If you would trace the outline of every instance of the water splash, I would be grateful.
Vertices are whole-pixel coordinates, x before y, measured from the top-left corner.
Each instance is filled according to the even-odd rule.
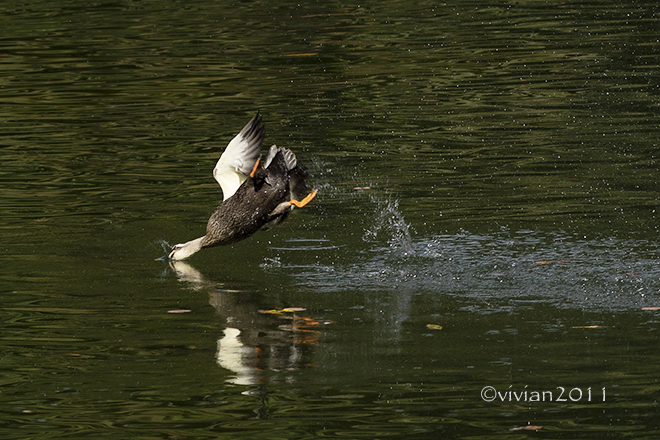
[[[361,254],[352,264],[332,265],[332,273],[317,266],[311,266],[296,275],[296,280],[303,280],[312,289],[323,292],[377,291],[379,299],[387,297],[386,292],[391,292],[390,301],[406,295],[423,295],[440,304],[446,296],[459,298],[466,303],[466,310],[482,313],[493,313],[541,303],[563,308],[596,311],[632,310],[647,306],[657,306],[660,299],[660,269],[657,264],[660,257],[660,245],[650,241],[608,237],[588,239],[561,232],[523,231],[505,231],[484,235],[466,233],[417,238],[412,244],[415,252],[408,257],[393,259],[381,253]],[[370,234],[380,231],[371,227]]]
[[[168,256],[170,252],[172,249],[172,245],[167,242],[167,241],[163,240],[159,240],[155,242],[155,245],[159,246],[162,248],[165,253],[165,255],[155,259],[158,261],[166,261],[168,260]]]
[[[374,216],[374,224],[366,230],[363,236],[363,240],[368,241],[376,241],[380,239],[386,239],[391,249],[399,251],[405,255],[410,255],[414,254],[413,242],[411,237],[410,228],[399,209],[399,199],[382,199],[370,194],[370,202],[375,205]]]
[[[282,263],[279,255],[272,258],[267,258],[269,257],[264,258],[263,262],[259,265],[261,268],[265,270],[274,268],[278,268],[282,267]]]

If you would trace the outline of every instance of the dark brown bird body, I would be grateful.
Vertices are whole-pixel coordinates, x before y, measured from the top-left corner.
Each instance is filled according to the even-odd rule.
[[[287,165],[282,152],[278,151],[269,165],[265,168],[259,169],[254,177],[249,177],[239,188],[235,194],[219,205],[208,220],[205,238],[202,243],[203,248],[229,244],[242,240],[252,235],[263,227],[287,214],[292,207],[289,203],[292,197],[290,190],[290,182],[292,178],[299,180],[295,183],[304,186],[304,182],[299,179],[301,171],[297,165],[291,170],[287,170]]]

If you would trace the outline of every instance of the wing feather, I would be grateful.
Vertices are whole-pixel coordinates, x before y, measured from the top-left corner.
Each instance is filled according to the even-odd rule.
[[[231,197],[245,180],[253,168],[258,157],[264,140],[264,126],[258,112],[243,129],[229,143],[217,163],[213,171],[214,178],[219,184],[223,193],[223,200]]]

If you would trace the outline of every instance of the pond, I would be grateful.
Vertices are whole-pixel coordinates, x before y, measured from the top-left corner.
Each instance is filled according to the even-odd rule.
[[[659,52],[658,6],[649,2],[523,2],[486,5],[478,2],[283,2],[133,1],[97,2],[39,0],[11,1],[2,3],[0,146],[2,153],[0,320],[0,435],[5,439],[137,438],[142,439],[473,438],[657,438],[659,430],[660,254],[658,223]],[[294,211],[284,223],[234,245],[204,250],[184,262],[159,261],[173,245],[203,235],[208,217],[223,198],[211,172],[226,144],[258,110],[266,123],[266,143],[292,148],[319,194],[309,206]]]

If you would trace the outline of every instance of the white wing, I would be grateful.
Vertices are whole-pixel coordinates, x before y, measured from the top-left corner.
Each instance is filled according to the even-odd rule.
[[[264,137],[264,127],[258,112],[243,129],[229,143],[217,163],[213,171],[214,178],[219,184],[223,193],[223,200],[231,197],[245,180],[253,168],[261,149]]]

